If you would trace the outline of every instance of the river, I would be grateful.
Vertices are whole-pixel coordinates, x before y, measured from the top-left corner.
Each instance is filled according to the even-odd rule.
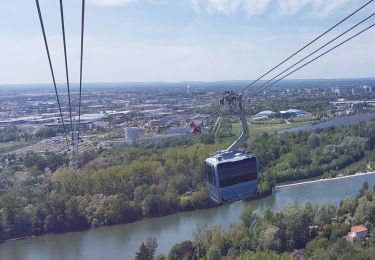
[[[87,259],[91,260],[102,259],[132,259],[141,242],[151,235],[156,237],[159,245],[157,253],[168,253],[169,249],[177,242],[191,239],[193,229],[198,225],[210,225],[219,224],[228,229],[231,223],[238,223],[240,213],[245,203],[251,204],[262,212],[268,207],[278,211],[289,202],[296,201],[301,205],[307,202],[316,203],[328,203],[338,205],[341,200],[348,196],[355,196],[365,180],[371,186],[375,185],[375,174],[322,182],[319,182],[274,190],[274,194],[265,198],[249,202],[238,202],[214,208],[180,213],[160,218],[144,219],[130,224],[110,226],[79,232],[74,232],[57,235],[49,234],[24,240],[10,241],[0,245],[0,259],[18,260],[23,259],[32,260],[57,259]]]
[[[327,128],[333,126],[337,127],[340,126],[348,126],[362,121],[366,122],[370,121],[375,118],[375,113],[363,113],[365,114],[360,114],[342,117],[337,118],[321,123],[313,125],[311,124],[307,124],[297,127],[287,129],[278,131],[278,133],[288,132],[309,131]]]
[[[198,225],[210,225],[219,224],[228,229],[230,224],[239,222],[239,216],[245,202],[237,202],[223,206],[204,210],[179,213],[161,218],[145,219],[130,224],[110,226],[79,232],[74,232],[57,235],[49,234],[23,240],[9,241],[0,245],[0,259],[31,259],[39,260],[50,259],[87,259],[91,260],[102,259],[132,259],[140,244],[150,235],[156,237],[159,244],[157,254],[162,253],[166,254],[175,243],[191,239],[192,231]],[[343,179],[339,179],[326,182],[320,182],[286,188],[278,189],[270,196],[259,200],[248,202],[254,206],[260,211],[264,211],[268,207],[278,211],[287,203],[293,201],[303,204],[307,202],[318,203],[329,203],[337,205],[345,196],[353,196],[357,193],[363,182],[367,180],[371,186],[375,185],[375,174]],[[333,126],[348,125],[361,121],[369,121],[375,117],[375,113],[364,114],[338,118],[315,125],[310,124],[281,131],[306,131]]]

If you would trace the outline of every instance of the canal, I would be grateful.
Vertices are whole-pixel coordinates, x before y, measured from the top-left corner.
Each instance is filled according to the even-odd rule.
[[[175,243],[191,239],[192,231],[198,225],[212,225],[219,224],[228,229],[231,223],[238,223],[240,213],[246,202],[236,202],[224,206],[203,210],[180,213],[160,218],[144,219],[130,224],[111,226],[80,232],[67,233],[59,235],[50,234],[24,240],[10,241],[0,245],[0,259],[33,259],[37,260],[52,259],[87,259],[91,260],[102,259],[132,259],[141,242],[145,240],[149,235],[156,237],[159,245],[157,254],[166,254]],[[338,205],[341,200],[348,196],[355,196],[365,180],[371,186],[375,185],[375,174],[322,182],[314,183],[286,188],[278,189],[270,196],[259,200],[248,202],[262,212],[268,207],[278,211],[288,203],[295,201],[302,205],[307,202],[316,203],[327,203]]]
[[[363,122],[367,122],[372,120],[375,119],[375,113],[363,113],[365,114],[360,114],[342,117],[335,118],[331,120],[321,123],[313,125],[314,124],[307,124],[300,126],[292,128],[282,130],[278,131],[278,133],[289,132],[308,131],[312,131],[317,129],[321,129],[328,128],[333,126],[337,127],[342,126],[349,126],[356,123]]]

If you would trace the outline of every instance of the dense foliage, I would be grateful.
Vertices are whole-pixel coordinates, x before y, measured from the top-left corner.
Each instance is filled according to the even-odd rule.
[[[337,128],[331,127],[327,129],[310,132],[285,133],[281,135],[272,135],[265,133],[251,140],[249,146],[257,155],[262,171],[263,177],[271,183],[296,180],[324,175],[327,177],[333,177],[339,174],[353,173],[366,170],[373,167],[367,162],[374,162],[375,154],[373,150],[375,142],[375,122],[368,124],[363,123],[354,125],[351,127],[341,127]],[[345,171],[349,165],[362,160],[363,164],[359,164],[349,172]]]
[[[78,171],[67,168],[63,168],[52,174],[47,172],[67,163],[56,154],[48,154],[44,157],[31,153],[16,161],[1,173],[2,188],[0,198],[2,239],[23,236],[40,234],[46,232],[62,232],[127,222],[133,221],[145,217],[154,217],[168,214],[178,211],[195,209],[209,206],[203,179],[203,159],[211,152],[217,150],[219,145],[205,145],[197,144],[189,147],[176,147],[167,149],[163,152],[141,157],[136,160],[126,159],[127,153],[121,154],[115,153],[123,159],[116,165],[108,167],[105,158],[111,158],[112,154],[100,158],[86,168]]]
[[[50,153],[43,156],[30,153],[20,158],[9,155],[2,158],[3,168],[0,173],[0,239],[42,234],[48,232],[63,232],[107,225],[130,222],[145,217],[155,217],[182,211],[210,207],[205,187],[203,168],[203,161],[211,153],[228,145],[234,137],[222,140],[226,142],[212,144],[212,137],[206,136],[174,146],[170,144],[158,144],[153,147],[143,148],[139,147],[107,150],[93,154],[85,153],[80,156],[78,163],[79,169],[71,168],[66,156]],[[347,128],[342,127],[303,133],[266,134],[253,136],[248,144],[249,149],[256,153],[260,162],[261,176],[260,192],[267,192],[277,182],[301,179],[320,175],[333,176],[339,173],[351,173],[373,167],[369,162],[374,162],[375,130],[375,123],[359,124]],[[288,245],[279,245],[288,249],[295,246],[291,241]],[[276,232],[274,229],[267,232]]]
[[[168,256],[158,256],[159,259],[192,259],[218,259],[222,256],[239,257],[243,259],[295,259],[288,255],[295,249],[304,249],[303,253],[307,259],[372,259],[375,254],[375,240],[372,236],[367,240],[360,241],[353,243],[346,241],[345,237],[352,226],[362,224],[366,225],[372,235],[375,230],[375,188],[369,189],[366,182],[356,198],[345,198],[338,207],[323,204],[317,205],[307,204],[303,206],[293,203],[288,204],[279,212],[275,212],[268,208],[262,215],[249,204],[244,207],[240,217],[240,223],[233,225],[227,231],[219,226],[199,226],[194,230],[192,240],[176,244],[170,251]]]
[[[4,129],[0,132],[0,142],[4,142],[15,141],[20,139],[20,131],[15,128],[11,127],[8,127]]]

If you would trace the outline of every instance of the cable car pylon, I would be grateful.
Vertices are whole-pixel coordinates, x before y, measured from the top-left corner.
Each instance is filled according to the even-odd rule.
[[[233,114],[238,114],[242,127],[242,134],[227,149],[218,151],[205,160],[205,166],[206,182],[209,198],[217,204],[225,203],[250,197],[257,194],[259,180],[258,179],[258,166],[257,159],[255,155],[242,149],[244,145],[249,137],[249,128],[245,114],[243,110],[243,100],[242,95],[231,91],[225,91],[224,95],[220,101],[221,106],[228,105]]]

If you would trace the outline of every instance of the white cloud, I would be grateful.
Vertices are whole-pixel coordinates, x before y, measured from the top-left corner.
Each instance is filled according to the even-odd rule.
[[[263,14],[266,10],[271,0],[244,0],[243,3],[243,7],[247,15],[258,15]]]
[[[312,1],[309,0],[279,0],[278,3],[279,10],[280,14],[285,15],[294,15],[298,13],[301,10],[308,4]]]
[[[167,0],[150,0],[148,1],[150,4],[159,5],[163,5],[167,4]]]
[[[190,2],[194,11],[199,12],[200,10],[200,6],[198,0],[190,0]]]
[[[104,6],[113,6],[124,5],[134,3],[139,1],[137,0],[88,0],[89,4]]]
[[[288,16],[295,15],[301,12],[310,10],[310,13],[316,16],[324,17],[329,15],[338,9],[344,7],[349,2],[356,2],[353,0],[329,0],[331,1],[323,0],[189,0],[193,9],[198,12],[205,10],[209,13],[214,14],[229,15],[233,15],[241,11],[251,16],[264,14],[269,6],[273,3],[276,7],[276,10],[279,15],[286,15]]]
[[[321,0],[314,0],[312,4],[312,10],[313,14],[323,17],[325,17],[333,13],[333,12],[349,3],[350,0],[333,0],[329,1]]]
[[[234,14],[236,13],[238,8],[242,1],[243,0],[207,0],[206,3],[206,9],[210,12],[218,13],[226,15]]]
[[[138,0],[88,0],[89,4],[103,6],[118,6],[132,4],[142,2]],[[163,5],[167,4],[167,0],[144,0],[142,1],[150,4]]]

